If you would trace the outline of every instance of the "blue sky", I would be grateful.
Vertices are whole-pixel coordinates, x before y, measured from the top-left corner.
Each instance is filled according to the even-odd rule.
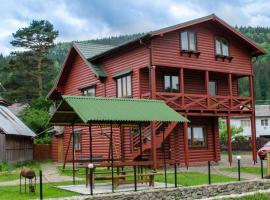
[[[33,19],[45,19],[54,24],[55,28],[60,34],[57,41],[61,41],[84,40],[109,36],[149,31],[204,16],[214,13],[232,25],[259,26],[270,26],[270,0],[173,0],[0,0],[0,52],[6,54],[15,49],[8,43],[12,40],[12,35],[18,28],[27,26]]]

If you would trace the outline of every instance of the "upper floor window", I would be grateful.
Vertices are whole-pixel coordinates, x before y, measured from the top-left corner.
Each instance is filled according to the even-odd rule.
[[[181,43],[181,50],[194,51],[198,50],[197,49],[197,44],[196,33],[193,31],[184,31],[180,33]]]
[[[190,126],[192,127],[188,127],[188,145],[192,147],[206,147],[207,143],[205,127],[199,126]]]
[[[216,37],[215,41],[215,45],[216,55],[227,56],[229,56],[229,44],[227,40],[221,37]]]
[[[164,83],[163,88],[164,86],[164,92],[179,92],[179,76],[170,74],[165,74],[164,77]]]
[[[92,87],[86,87],[88,88],[81,89],[81,91],[84,96],[96,96],[96,87],[94,86],[90,86]]]
[[[125,75],[127,76],[122,76],[116,79],[117,87],[117,97],[131,97],[132,95],[132,90],[131,79],[131,75]]]
[[[268,126],[268,119],[262,119],[261,122],[261,126]]]

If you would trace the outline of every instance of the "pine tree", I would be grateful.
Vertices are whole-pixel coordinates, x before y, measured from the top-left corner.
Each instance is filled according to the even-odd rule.
[[[35,77],[38,88],[37,89],[38,96],[42,96],[44,87],[43,83],[44,77],[44,73],[46,66],[52,64],[52,60],[49,59],[47,55],[49,48],[54,47],[54,41],[58,35],[58,31],[55,31],[53,25],[49,21],[43,20],[37,21],[33,20],[28,27],[22,28],[13,33],[14,40],[10,43],[16,47],[22,47],[28,51],[27,55],[29,59],[33,59],[32,61],[28,61],[20,58],[16,64],[12,66],[16,68],[14,69],[20,70],[18,63],[22,62],[31,62],[30,64],[35,66],[35,70],[29,74],[31,78]],[[25,53],[17,52],[14,54],[19,57]],[[25,77],[25,81],[29,78]],[[20,64],[26,64],[22,63]]]

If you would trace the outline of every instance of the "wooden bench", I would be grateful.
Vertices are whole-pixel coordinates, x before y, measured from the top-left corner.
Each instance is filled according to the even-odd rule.
[[[160,173],[147,173],[143,174],[137,174],[137,183],[148,183],[150,187],[151,186],[154,186],[154,182],[155,178],[156,175],[160,175]],[[131,184],[135,182],[135,180],[128,180],[125,178],[130,177],[134,177],[131,175],[117,175],[115,176],[114,177],[114,186],[112,187],[117,188],[119,185],[124,184]]]

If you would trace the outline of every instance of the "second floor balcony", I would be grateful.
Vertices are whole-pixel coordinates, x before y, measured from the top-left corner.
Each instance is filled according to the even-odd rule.
[[[252,76],[242,75],[237,74],[203,71],[180,68],[182,69],[176,68],[154,67],[156,68],[151,70],[151,76],[149,76],[149,69],[142,69],[140,73],[141,91],[141,98],[151,98],[163,100],[174,109],[180,111],[191,112],[195,111],[199,112],[230,113],[250,113],[253,109],[253,85]],[[240,87],[240,82],[244,85],[246,87]],[[150,81],[151,85],[149,85],[149,78],[146,77],[150,77]],[[152,88],[150,93],[148,88]]]

